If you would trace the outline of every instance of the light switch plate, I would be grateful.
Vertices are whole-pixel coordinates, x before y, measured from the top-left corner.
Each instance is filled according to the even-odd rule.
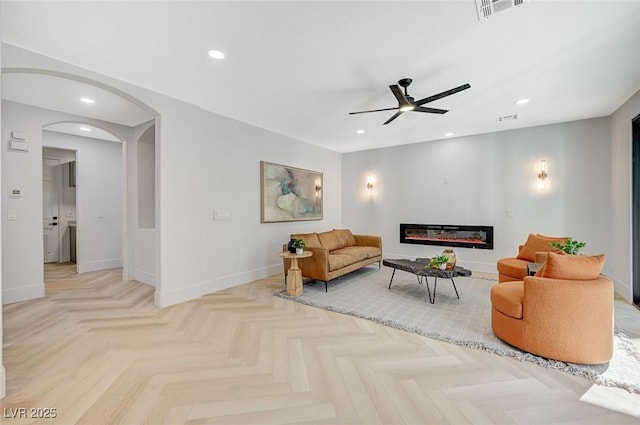
[[[13,221],[17,220],[17,215],[16,210],[8,210],[7,213],[7,219],[11,221]]]
[[[213,212],[213,216],[214,220],[227,220],[230,218],[230,214],[228,210],[214,210]]]

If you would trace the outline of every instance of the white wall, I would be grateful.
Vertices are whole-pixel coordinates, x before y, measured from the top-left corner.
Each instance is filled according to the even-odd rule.
[[[3,302],[8,303],[44,296],[44,283],[42,249],[42,163],[43,133],[47,133],[49,147],[78,150],[78,178],[77,197],[79,232],[79,248],[85,259],[78,258],[79,266],[81,261],[85,262],[84,266],[89,270],[99,265],[108,266],[110,260],[119,256],[103,253],[113,252],[114,244],[101,224],[96,224],[99,219],[117,224],[122,215],[118,206],[118,217],[114,217],[115,210],[104,202],[98,202],[94,205],[89,204],[96,197],[91,191],[111,191],[103,183],[110,180],[111,185],[119,184],[120,174],[113,176],[102,172],[98,175],[91,170],[102,170],[101,159],[91,155],[82,156],[82,152],[90,152],[81,136],[62,136],[57,133],[41,131],[43,127],[51,123],[67,121],[84,122],[110,131],[118,137],[125,139],[132,129],[125,127],[16,103],[3,101],[2,114],[2,193],[7,194],[10,187],[21,187],[24,193],[23,197],[10,199],[3,194],[2,217],[5,225],[2,236],[3,254]],[[24,131],[29,144],[29,152],[10,151],[7,142],[10,132],[15,130]],[[106,155],[110,162],[114,154],[100,148],[95,155]],[[103,237],[107,238],[105,245],[109,247],[109,252],[96,247]],[[7,210],[15,210],[17,219],[12,221],[7,220]],[[72,143],[55,142],[60,137],[74,138]],[[87,194],[83,196],[82,181],[86,185]],[[104,218],[97,219],[99,210],[103,212]],[[116,146],[120,146],[112,142],[102,142]]]
[[[76,221],[76,188],[69,185],[69,171],[70,163],[76,159],[76,152],[71,150],[67,150],[43,147],[43,157],[58,159],[59,163],[58,168],[61,174],[61,186],[59,189],[59,210],[58,223],[60,248],[59,253],[59,262],[70,262],[70,238],[69,221]]]
[[[442,251],[443,247],[399,244],[399,223],[474,225],[494,225],[494,250],[456,248],[457,257],[461,264],[476,271],[495,272],[496,259],[515,255],[518,245],[525,241],[529,233],[570,236],[588,243],[584,253],[609,253],[609,209],[601,206],[608,205],[610,184],[609,118],[589,120],[537,127],[352,153],[343,155],[343,225],[361,233],[382,234],[384,255],[388,257],[426,257]],[[537,169],[540,159],[546,159],[549,187],[547,192],[537,191]],[[368,173],[375,177],[373,198],[366,197],[366,181]],[[513,209],[513,217],[507,217],[507,209]]]
[[[78,273],[122,267],[122,186],[122,145],[119,143],[48,131],[43,131],[43,145],[60,149],[76,150],[77,160],[77,183],[76,187],[77,207],[77,240],[78,246],[77,261]]]
[[[0,399],[4,398],[6,394],[6,389],[5,368],[3,362],[3,350],[0,349]],[[2,273],[0,273],[0,347],[3,347],[3,327],[2,318],[3,314],[2,310],[3,302],[2,292],[3,286]],[[4,180],[2,173],[2,161],[0,161],[0,187],[3,187],[2,184]],[[3,239],[3,227],[2,225],[3,221],[0,216],[0,239]],[[2,243],[0,243],[0,271],[2,268]],[[0,44],[0,69],[2,65],[2,47]],[[0,119],[0,135],[2,135],[2,125]],[[4,202],[0,195],[0,212],[2,203]],[[2,108],[0,104],[0,116],[2,116]],[[0,99],[1,97],[1,83],[0,85]],[[0,2],[0,15],[2,6]],[[0,24],[0,34],[2,29]]]
[[[612,152],[610,161],[611,181],[611,186],[609,203],[611,211],[612,222],[611,241],[611,253],[607,260],[612,278],[616,286],[616,291],[622,295],[627,301],[632,302],[632,233],[633,229],[632,222],[632,131],[631,120],[640,114],[640,91],[638,91],[611,116],[611,146]]]
[[[108,89],[113,88],[159,114],[156,124],[156,243],[155,304],[161,307],[200,297],[204,293],[281,272],[282,262],[277,253],[292,232],[332,229],[341,225],[341,158],[339,154],[304,143],[207,112],[196,106],[65,63],[5,44],[3,48],[3,65],[12,68],[26,68],[67,74],[90,80]],[[263,160],[324,172],[324,220],[307,222],[260,224],[259,163]],[[213,222],[212,209],[230,210],[231,220]],[[127,142],[127,181],[132,178],[129,163],[135,154]],[[126,264],[126,275],[131,276],[130,265]],[[235,246],[248,246],[240,252]],[[134,197],[127,188],[127,199]],[[131,218],[131,209],[126,216]],[[134,137],[122,139],[132,141]]]
[[[239,122],[202,111],[202,140],[200,156],[200,196],[199,221],[201,225],[200,251],[202,256],[201,272],[204,294],[266,276],[282,272],[282,263],[277,255],[292,233],[330,230],[341,225],[341,186],[342,178],[340,154]],[[323,220],[260,224],[260,160],[316,171],[323,173]],[[213,220],[213,210],[229,211],[229,220]]]
[[[150,126],[137,141],[137,166],[138,188],[138,227],[145,229],[155,229],[155,126]]]

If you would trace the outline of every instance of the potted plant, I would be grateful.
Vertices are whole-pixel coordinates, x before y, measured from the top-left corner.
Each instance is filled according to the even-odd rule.
[[[440,255],[438,256],[432,257],[430,261],[429,267],[434,268],[440,269],[441,270],[445,270],[447,266],[448,256],[446,255]]]
[[[294,239],[293,246],[294,246],[296,250],[296,254],[300,255],[301,254],[303,253],[303,248],[305,247],[305,243],[303,239]]]
[[[553,247],[557,248],[570,255],[577,255],[581,249],[585,247],[587,243],[574,240],[570,236],[564,244],[556,242],[550,242],[549,245]]]

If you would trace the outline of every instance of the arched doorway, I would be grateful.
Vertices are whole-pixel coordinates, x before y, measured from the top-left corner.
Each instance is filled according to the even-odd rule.
[[[126,272],[128,263],[135,263],[135,235],[130,234],[130,219],[137,211],[133,211],[138,202],[131,202],[130,193],[137,191],[132,186],[138,165],[130,151],[130,146],[135,145],[139,136],[159,119],[158,113],[126,93],[95,81],[63,73],[29,69],[3,69],[3,98],[11,109],[14,105],[20,117],[15,123],[29,135],[29,142],[34,148],[53,147],[43,138],[42,133],[51,133],[53,124],[81,124],[108,131],[120,142],[121,150],[119,157],[122,162],[121,170],[118,174],[122,182],[120,195],[121,207],[117,214],[120,222],[119,265],[124,268],[124,276],[131,279],[131,273]],[[39,268],[42,277],[42,209],[37,204],[34,209],[40,217],[37,221],[27,220],[19,223],[31,236],[28,243],[23,243],[24,250],[19,259],[32,258],[40,263],[40,268],[30,264],[23,264],[7,259],[4,265],[15,266],[15,270],[11,271],[20,281],[20,274],[29,269],[32,275],[24,276],[25,283],[42,281],[33,270]],[[118,258],[99,258],[89,261],[82,261],[84,248],[94,248],[104,242],[97,232],[92,241],[83,243],[84,235],[78,239],[78,271],[82,272],[112,267],[117,264]],[[78,225],[81,230],[87,219],[106,220],[117,215],[112,212],[106,213],[112,202],[96,202],[84,208],[79,194],[77,215]],[[33,286],[27,291],[17,285],[14,298],[4,302],[10,302],[33,298],[43,295],[43,291]],[[29,193],[42,202],[42,182],[39,187],[30,187]],[[21,160],[31,161],[27,168],[33,173],[33,160],[22,155]],[[105,111],[115,112],[114,118],[104,115]],[[109,179],[108,173],[102,173],[100,178]],[[30,177],[38,181],[37,172]],[[3,233],[3,239],[14,237]],[[77,177],[82,183],[82,170]],[[86,99],[90,99],[92,103],[81,103]],[[91,260],[90,256],[84,255],[85,260]],[[84,160],[79,156],[78,165]],[[40,134],[35,136],[36,127]],[[62,240],[69,234],[63,233]],[[120,105],[125,112],[119,110]]]

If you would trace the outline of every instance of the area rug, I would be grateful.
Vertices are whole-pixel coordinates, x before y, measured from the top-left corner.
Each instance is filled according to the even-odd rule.
[[[390,291],[388,287],[392,272],[390,268],[367,267],[329,283],[329,289],[326,293],[324,282],[316,281],[305,283],[303,297],[288,297],[283,289],[273,295],[312,306],[369,320],[445,342],[482,350],[523,361],[529,361],[544,367],[558,370],[588,379],[600,385],[623,388],[632,393],[640,393],[640,353],[637,348],[623,333],[616,331],[614,356],[609,363],[601,365],[587,365],[568,363],[547,359],[524,352],[503,342],[494,335],[491,328],[490,288],[497,281],[489,279],[470,277],[455,278],[459,300],[449,279],[438,279],[435,304],[430,304],[425,285],[418,283],[415,275],[397,270]],[[429,278],[429,285],[433,293],[434,278]]]

